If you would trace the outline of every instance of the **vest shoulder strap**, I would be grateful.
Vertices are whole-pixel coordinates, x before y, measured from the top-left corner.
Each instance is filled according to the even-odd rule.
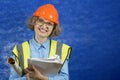
[[[26,41],[21,44],[15,45],[13,49],[13,53],[16,57],[16,60],[21,67],[23,69],[27,67],[28,65],[27,60],[30,56],[30,48],[29,43],[30,42]]]
[[[65,44],[63,44],[54,40],[51,40],[51,44],[50,53],[49,57],[56,55],[59,55],[61,60],[62,60],[63,65],[64,63],[66,60],[67,59],[69,59],[72,48],[69,46]],[[61,70],[60,68],[60,70],[59,73]],[[62,66],[61,67],[62,69]]]
[[[54,40],[51,40],[50,54],[49,57],[56,55],[59,55],[63,63],[65,62],[66,58],[69,58],[71,51],[71,47],[65,44],[63,44]]]

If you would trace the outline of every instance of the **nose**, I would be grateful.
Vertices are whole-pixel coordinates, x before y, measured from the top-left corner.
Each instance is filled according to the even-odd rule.
[[[41,27],[45,29],[49,29],[48,28],[46,24],[42,24],[42,26]]]
[[[45,29],[46,25],[47,24],[42,24],[42,28],[43,26]]]

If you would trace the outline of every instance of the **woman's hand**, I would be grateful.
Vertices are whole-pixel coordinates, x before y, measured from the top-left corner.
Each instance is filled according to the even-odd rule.
[[[30,68],[26,68],[25,71],[26,73],[27,71],[27,77],[31,78],[35,80],[48,80],[48,77],[42,74],[42,72],[38,70],[36,66],[32,65]]]

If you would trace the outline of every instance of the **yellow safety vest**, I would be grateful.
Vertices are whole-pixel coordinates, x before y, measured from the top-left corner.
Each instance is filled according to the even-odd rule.
[[[28,67],[28,64],[27,59],[30,58],[30,46],[28,41],[23,42],[22,44],[16,45],[15,46],[13,49],[13,53],[15,56],[16,61],[20,66],[23,70]],[[50,45],[50,50],[49,57],[56,55],[56,54],[59,55],[64,65],[64,63],[67,57],[69,58],[70,57],[71,47],[65,44],[60,43],[54,40],[50,40],[51,44]]]

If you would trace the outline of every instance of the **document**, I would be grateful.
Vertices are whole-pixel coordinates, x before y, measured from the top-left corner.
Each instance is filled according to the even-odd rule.
[[[29,58],[28,60],[28,64],[29,66],[34,65],[39,69],[37,70],[39,70],[45,74],[58,74],[62,66],[62,64],[63,64],[58,55],[56,55],[54,56],[46,59],[44,58]]]
[[[23,73],[21,68],[17,63],[12,57],[9,57],[7,60],[7,61],[16,72],[19,76],[22,76],[22,72]]]

